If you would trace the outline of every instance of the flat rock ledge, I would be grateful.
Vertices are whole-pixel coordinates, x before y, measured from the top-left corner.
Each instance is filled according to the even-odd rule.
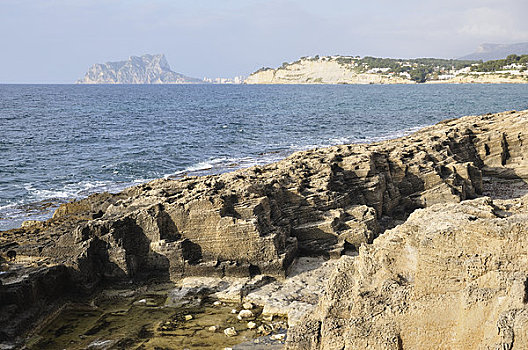
[[[89,294],[106,285],[128,281],[143,282],[153,279],[174,284],[174,301],[189,277],[207,277],[219,281],[240,279],[240,289],[235,282],[210,292],[230,295],[262,305],[271,313],[285,313],[291,318],[287,347],[303,349],[410,348],[486,348],[483,344],[505,344],[506,348],[524,348],[523,327],[526,280],[524,235],[526,231],[523,194],[528,193],[528,111],[464,117],[439,123],[403,138],[366,145],[344,145],[295,153],[279,162],[218,175],[155,180],[114,194],[104,193],[62,205],[48,222],[33,222],[0,234],[1,271],[0,276],[0,341],[9,341],[21,336],[54,305],[80,293]],[[332,260],[292,275],[292,271],[319,259]]]
[[[243,304],[257,305],[263,308],[261,316],[272,319],[276,316],[288,318],[288,327],[296,326],[303,316],[314,311],[323,292],[323,288],[339,260],[327,260],[320,257],[298,257],[291,266],[285,279],[277,279],[264,275],[243,278],[231,277],[187,277],[178,282],[174,289],[168,294],[166,305],[172,307],[191,307],[200,305],[205,298],[214,299],[225,302],[235,302]]]

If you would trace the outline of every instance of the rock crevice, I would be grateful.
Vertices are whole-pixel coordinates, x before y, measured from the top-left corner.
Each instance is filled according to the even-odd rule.
[[[0,246],[11,247],[14,243],[19,256],[44,258],[48,266],[66,266],[70,280],[77,286],[89,286],[131,279],[142,280],[154,276],[171,282],[188,276],[247,277],[262,274],[283,278],[295,257],[312,255],[336,258],[372,244],[381,233],[402,222],[417,209],[474,199],[486,192],[491,179],[520,180],[528,178],[527,154],[528,112],[508,112],[492,115],[465,117],[440,123],[403,138],[366,145],[344,145],[295,153],[280,162],[219,175],[188,177],[179,180],[161,179],[127,189],[117,194],[96,194],[82,200],[62,205],[50,220],[26,225],[22,228],[4,232],[0,238]],[[405,297],[406,287],[416,276],[403,270],[383,286],[386,291],[398,290],[401,296],[393,296],[395,301]],[[327,333],[346,328],[336,317],[331,323],[316,319],[306,323],[306,327],[318,330],[312,339],[324,339]],[[364,278],[373,279],[377,270],[365,263]],[[8,305],[1,312],[7,315],[14,315],[18,307]],[[395,344],[408,341],[396,331],[391,341]],[[397,249],[416,249],[412,244]],[[350,283],[341,275],[341,283]],[[358,322],[358,330],[366,325]]]

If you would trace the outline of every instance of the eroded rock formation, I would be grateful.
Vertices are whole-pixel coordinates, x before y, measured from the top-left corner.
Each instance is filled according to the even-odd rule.
[[[449,84],[472,83],[495,84],[511,83],[520,84],[528,83],[528,74],[521,66],[513,68],[506,65],[502,68],[494,71],[470,71],[471,64],[478,61],[459,61],[457,67],[457,62],[442,63],[440,59],[435,63],[429,62],[423,63],[429,59],[422,60],[418,59],[414,60],[388,59],[392,62],[374,63],[361,61],[367,59],[375,59],[367,57],[362,58],[347,56],[317,56],[315,57],[304,57],[292,63],[285,63],[277,68],[262,68],[249,75],[245,82],[247,84],[411,84],[418,83]],[[415,71],[428,72],[432,73],[419,73]]]
[[[288,349],[524,349],[528,347],[528,195],[520,199],[494,202],[486,197],[455,204],[437,204],[429,208],[415,211],[405,223],[387,232],[372,244],[362,246],[358,258],[343,257],[333,272],[325,294],[316,310],[298,326],[290,330]]]
[[[528,111],[462,118],[440,123],[404,138],[367,145],[346,145],[295,153],[283,161],[264,166],[258,166],[220,175],[184,178],[179,180],[160,179],[128,189],[118,194],[99,194],[63,205],[48,222],[28,224],[19,229],[4,232],[0,238],[0,249],[15,249],[21,259],[26,259],[28,270],[34,258],[45,269],[62,266],[62,279],[75,288],[62,288],[57,294],[79,289],[88,291],[98,284],[130,279],[140,280],[154,276],[175,281],[187,276],[250,276],[260,274],[282,277],[296,256],[313,255],[336,258],[372,242],[385,230],[402,222],[415,210],[441,203],[455,203],[480,196],[491,178],[516,179],[528,178],[528,166],[525,157],[528,151]],[[0,320],[2,324],[32,304],[19,302],[13,295],[23,295],[23,287],[35,279],[21,271],[2,275],[1,303]],[[320,319],[306,323],[320,326],[312,343],[317,348],[320,337],[328,327]],[[6,336],[13,336],[22,328],[4,329]],[[36,286],[32,295],[40,295],[40,287]],[[440,283],[451,284],[450,279],[445,279]],[[361,248],[364,255],[371,248]],[[404,334],[399,341],[408,341]],[[428,259],[434,264],[435,256]],[[438,279],[443,278],[439,270]]]
[[[344,64],[339,62],[339,58],[328,57],[324,57],[320,59],[303,58],[291,64],[285,65],[276,69],[268,68],[261,69],[251,74],[245,81],[246,84],[413,84],[415,82],[403,76],[374,73],[364,73],[358,72],[353,64]]]

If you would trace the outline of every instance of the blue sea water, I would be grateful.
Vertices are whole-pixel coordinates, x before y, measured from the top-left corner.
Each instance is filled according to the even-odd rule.
[[[23,220],[48,218],[59,203],[100,191],[114,191],[155,178],[220,172],[236,168],[271,162],[298,150],[343,143],[366,142],[399,136],[447,118],[493,112],[528,109],[528,85],[325,85],[303,86],[201,85],[125,85],[121,86],[99,85],[0,85],[0,231],[19,226]]]

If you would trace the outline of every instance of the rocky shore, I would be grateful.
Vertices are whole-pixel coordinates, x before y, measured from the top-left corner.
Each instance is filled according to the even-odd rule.
[[[366,145],[346,145],[295,153],[282,161],[223,174],[174,180],[160,179],[113,194],[103,193],[62,205],[48,222],[27,222],[21,228],[0,233],[0,251],[3,256],[0,291],[0,340],[5,346],[24,343],[25,335],[44,317],[68,301],[93,295],[100,290],[124,283],[140,284],[163,283],[169,286],[167,303],[175,307],[202,302],[203,297],[258,305],[264,317],[288,317],[287,349],[472,349],[489,348],[522,349],[528,346],[528,275],[527,271],[528,194],[528,111],[465,117],[440,123],[403,138]]]

